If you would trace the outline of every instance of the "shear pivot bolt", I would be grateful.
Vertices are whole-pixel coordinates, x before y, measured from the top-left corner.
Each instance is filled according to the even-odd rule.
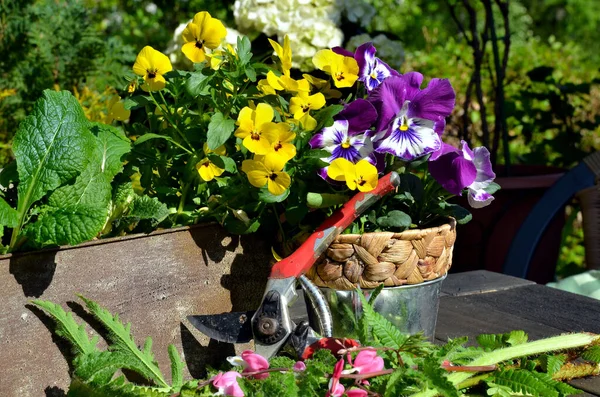
[[[266,336],[270,336],[275,334],[278,331],[279,327],[279,323],[276,319],[270,318],[262,318],[259,320],[258,327],[260,333]]]

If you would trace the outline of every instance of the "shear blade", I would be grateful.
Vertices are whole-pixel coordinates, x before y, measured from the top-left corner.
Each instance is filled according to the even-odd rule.
[[[239,312],[225,313],[217,315],[195,315],[187,317],[191,324],[204,334],[215,340],[228,343],[246,343],[253,339],[251,324],[251,319],[256,311],[248,311],[246,312]]]

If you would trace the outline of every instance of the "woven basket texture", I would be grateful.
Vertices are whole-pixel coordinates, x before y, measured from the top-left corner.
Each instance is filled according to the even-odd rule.
[[[386,232],[379,232],[360,234],[344,234],[339,236],[306,275],[318,286],[341,290],[352,290],[359,286],[365,289],[377,288],[382,282],[389,287],[410,284],[416,284],[446,275],[451,265],[453,248],[456,237],[456,220],[450,219],[448,223],[441,226],[424,229],[408,230],[400,233]]]

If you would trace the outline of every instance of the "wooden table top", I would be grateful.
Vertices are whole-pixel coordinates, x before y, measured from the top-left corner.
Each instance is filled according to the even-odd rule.
[[[600,334],[600,301],[582,296],[540,285],[530,281],[484,270],[452,274],[443,282],[435,336],[436,341],[442,343],[451,338],[466,336],[475,341],[476,336],[483,333],[505,333],[514,330],[523,330],[528,334],[531,341],[568,332],[579,332],[584,331]],[[593,396],[600,397],[600,376],[572,381],[572,385],[586,392],[580,396]],[[304,317],[295,303],[292,309],[292,316],[299,320]]]
[[[452,274],[443,282],[435,336],[436,340],[441,341],[460,336],[467,336],[471,339],[482,333],[504,333],[513,330],[524,330],[529,336],[530,341],[567,332],[577,332],[584,331],[600,334],[600,301],[537,284],[526,280],[491,272],[481,270],[469,272]],[[572,385],[586,392],[585,396],[600,396],[600,376],[572,381]]]

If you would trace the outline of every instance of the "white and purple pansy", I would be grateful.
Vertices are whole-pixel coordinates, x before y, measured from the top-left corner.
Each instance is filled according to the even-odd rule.
[[[373,145],[370,137],[366,135],[377,118],[377,114],[374,108],[368,101],[362,99],[358,99],[347,105],[345,109],[337,115],[333,125],[324,128],[318,133],[313,136],[309,142],[312,149],[323,149],[331,153],[331,156],[322,160],[329,163],[338,158],[344,158],[352,163],[356,163],[362,159],[366,159],[373,164],[376,164]],[[325,168],[320,171],[320,175],[325,178],[327,174],[327,169]]]
[[[335,47],[331,50],[339,54],[355,58],[359,67],[359,80],[365,85],[367,92],[370,92],[376,88],[387,78],[391,76],[400,76],[400,74],[380,59],[375,57],[376,49],[372,43],[368,42],[358,47],[354,53],[341,48],[342,47]]]
[[[495,173],[493,172],[488,149],[484,147],[478,147],[471,150],[465,141],[461,141],[461,150],[447,144],[443,144],[439,150],[433,153],[429,160],[428,164],[430,173],[449,193],[456,195],[461,195],[464,189],[468,189],[468,201],[470,206],[474,208],[481,208],[487,206],[495,198],[485,190],[491,185],[495,178]]]
[[[445,126],[445,117],[449,116],[454,106],[455,100],[455,92],[447,79],[432,79],[427,88],[423,90],[419,89],[424,77],[420,73],[412,72],[401,76],[392,76],[384,80],[369,96],[369,100],[375,107],[378,113],[378,118],[375,131],[372,135],[375,149],[379,153],[390,153],[406,161],[411,161],[440,149],[442,143],[440,138]]]

